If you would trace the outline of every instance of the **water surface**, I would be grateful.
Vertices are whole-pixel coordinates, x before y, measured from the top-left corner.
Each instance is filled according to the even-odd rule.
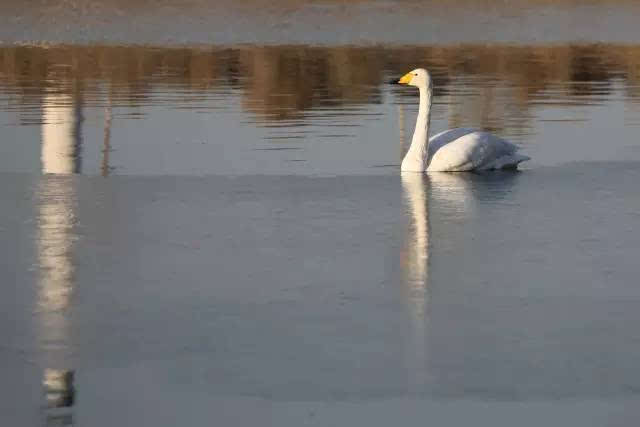
[[[16,197],[2,210],[4,277],[16,277],[2,300],[3,363],[13,398],[3,401],[3,413],[23,422],[38,415],[43,368],[74,373],[78,403],[73,414],[78,423],[111,423],[110,413],[117,410],[121,421],[129,426],[148,418],[167,426],[165,417],[198,421],[211,405],[248,405],[249,411],[222,411],[221,419],[231,423],[253,416],[282,416],[297,408],[338,419],[344,404],[396,411],[399,398],[412,414],[438,402],[460,402],[436,411],[443,420],[466,414],[488,424],[526,417],[543,403],[550,414],[563,414],[570,423],[598,425],[598,417],[582,422],[584,414],[607,415],[612,422],[638,416],[635,403],[623,410],[627,401],[637,399],[640,377],[635,367],[640,339],[637,328],[640,294],[636,281],[640,197],[636,191],[638,162],[603,162],[559,168],[541,167],[522,173],[475,175],[430,174],[323,177],[125,177],[35,176],[3,173],[2,194]],[[495,402],[496,408],[479,413],[473,402]],[[503,413],[501,403],[519,403]]]
[[[358,47],[262,46],[234,48],[56,47],[0,47],[0,123],[4,140],[0,147],[0,172],[71,172],[93,175],[316,174],[394,174],[401,159],[403,143],[410,139],[417,107],[416,90],[391,86],[385,83],[417,65],[429,67],[435,78],[436,93],[432,124],[434,132],[457,126],[480,127],[510,139],[534,159],[528,167],[586,161],[640,160],[640,151],[636,134],[640,125],[639,47],[632,45],[489,46],[463,45],[446,47]]]
[[[0,6],[0,15],[6,18],[0,30],[0,39],[5,43],[62,43],[85,44],[91,43],[180,45],[199,44],[321,44],[325,45],[368,44],[427,44],[490,43],[634,43],[638,42],[636,17],[640,12],[640,6],[633,0],[515,0],[507,2],[480,0],[456,0],[444,2],[437,0],[326,0],[316,1],[286,0],[246,0],[242,2],[197,0],[155,0],[151,9],[147,2],[139,0],[69,1],[52,3],[45,0],[34,0],[27,4],[14,0],[6,0]]]
[[[98,3],[2,2],[0,15],[10,19],[0,29],[0,273],[0,365],[4,380],[0,398],[0,425],[145,425],[319,425],[379,425],[433,423],[440,425],[506,425],[629,426],[638,422],[640,289],[638,285],[640,144],[640,45],[636,35],[637,4],[628,1],[518,0],[507,8],[479,1],[433,2],[392,1],[246,2],[159,1],[152,12],[142,2],[113,0]],[[410,139],[417,107],[416,90],[386,84],[416,66],[429,67],[436,83],[433,132],[456,126],[480,127],[510,139],[532,158],[519,173],[400,175],[399,163]]]

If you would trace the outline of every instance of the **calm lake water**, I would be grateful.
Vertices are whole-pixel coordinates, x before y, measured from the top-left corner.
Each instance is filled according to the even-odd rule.
[[[412,88],[399,88],[384,83],[419,65],[429,67],[435,78],[436,94],[432,125],[434,132],[463,125],[491,130],[521,146],[533,159],[526,167],[598,160],[640,160],[640,144],[636,136],[640,126],[640,46],[619,45],[499,46],[462,45],[453,47],[426,46],[398,48],[370,47],[320,47],[296,46],[189,49],[129,47],[0,47],[0,124],[4,143],[0,145],[0,172],[73,172],[91,175],[322,174],[396,174],[404,141],[411,139],[417,106],[417,92]]]
[[[505,425],[630,426],[640,422],[640,288],[637,283],[640,246],[640,51],[634,2],[517,1],[509,10],[483,2],[460,0],[443,9],[438,2],[284,2],[277,7],[255,0],[236,5],[195,0],[159,1],[152,12],[135,0],[29,7],[10,1],[0,5],[0,16],[11,18],[0,30],[0,131],[0,353],[0,425],[173,425],[416,425],[428,420],[437,425]],[[461,126],[485,128],[516,143],[531,158],[518,173],[456,174],[400,174],[399,164],[412,134],[417,107],[417,91],[386,83],[419,65],[431,70],[436,84],[432,131]]]

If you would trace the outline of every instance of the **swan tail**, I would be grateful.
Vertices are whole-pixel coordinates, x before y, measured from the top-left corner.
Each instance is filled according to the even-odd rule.
[[[503,156],[497,159],[489,165],[484,169],[492,169],[496,170],[501,169],[517,169],[519,163],[529,160],[531,159],[528,156],[516,153],[514,153],[509,155]]]

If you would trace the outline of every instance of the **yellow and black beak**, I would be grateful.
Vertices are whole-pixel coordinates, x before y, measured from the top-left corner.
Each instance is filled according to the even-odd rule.
[[[398,80],[397,83],[400,84],[406,85],[410,84],[411,81],[413,76],[411,73],[407,73]]]

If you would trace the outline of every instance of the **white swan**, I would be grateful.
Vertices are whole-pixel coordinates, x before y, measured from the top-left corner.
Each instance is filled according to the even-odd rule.
[[[399,79],[396,83],[418,87],[420,96],[419,110],[411,145],[404,158],[401,165],[401,170],[412,172],[435,171],[471,171],[510,168],[516,168],[519,163],[530,158],[517,153],[518,147],[511,143],[487,132],[469,128],[458,128],[445,131],[429,138],[430,111],[433,93],[433,86],[431,77],[427,70],[419,68],[407,73]]]

